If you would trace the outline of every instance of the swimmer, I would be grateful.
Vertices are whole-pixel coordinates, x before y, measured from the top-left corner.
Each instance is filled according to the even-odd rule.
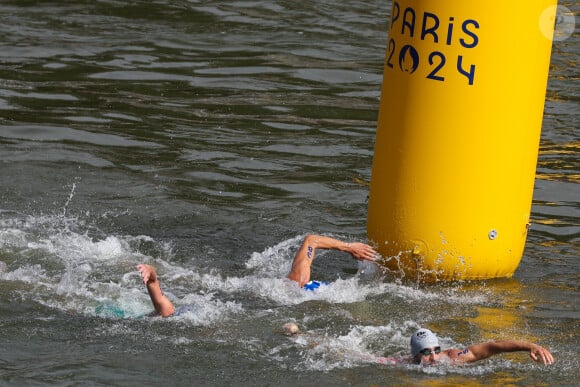
[[[411,358],[406,359],[386,358],[375,358],[375,363],[386,364],[411,363],[425,365],[447,364],[454,365],[458,365],[466,363],[470,363],[488,358],[494,355],[502,353],[520,351],[529,352],[530,357],[536,362],[541,362],[546,365],[553,364],[554,360],[552,354],[546,349],[536,344],[528,342],[511,340],[492,341],[484,343],[471,345],[464,349],[450,349],[442,350],[436,336],[432,331],[423,328],[416,331],[411,338]]]
[[[297,282],[302,288],[310,281],[311,271],[311,266],[317,249],[329,249],[347,252],[351,254],[355,259],[363,261],[366,260],[375,262],[379,254],[370,246],[366,244],[358,242],[351,242],[349,243],[325,236],[311,234],[306,236],[293,261],[291,270],[288,276],[289,279]]]
[[[349,243],[337,240],[329,237],[317,235],[307,235],[304,240],[293,261],[292,268],[288,278],[299,283],[300,287],[304,287],[310,280],[310,268],[317,249],[330,249],[342,251],[350,253],[355,259],[362,260],[375,261],[378,255],[374,249],[370,246],[362,243],[355,242]],[[138,264],[137,268],[147,289],[155,310],[152,316],[157,316],[168,317],[176,314],[176,310],[174,306],[167,296],[162,292],[154,266],[146,264]],[[313,283],[311,288],[315,288],[321,284],[320,282]]]
[[[145,284],[154,307],[156,311],[150,316],[156,316],[169,317],[175,313],[175,309],[172,303],[169,299],[163,292],[158,281],[157,274],[153,266],[145,264],[139,264],[137,268]]]

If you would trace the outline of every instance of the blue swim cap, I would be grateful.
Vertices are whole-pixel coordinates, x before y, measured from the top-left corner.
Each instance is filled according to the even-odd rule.
[[[323,281],[316,281],[312,280],[305,284],[303,288],[306,290],[310,290],[312,291],[318,288],[322,285],[328,285],[328,283]]]

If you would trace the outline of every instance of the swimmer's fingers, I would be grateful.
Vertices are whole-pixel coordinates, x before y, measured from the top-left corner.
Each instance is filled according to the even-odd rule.
[[[536,347],[538,348],[534,348],[530,351],[530,355],[533,360],[537,362],[541,360],[545,365],[549,364],[553,364],[554,360],[552,355],[549,351],[542,347]]]
[[[152,271],[150,266],[145,264],[141,264],[136,266],[141,276],[144,283],[144,284],[148,284],[150,279],[152,279]]]
[[[352,247],[351,253],[355,259],[364,260],[374,261],[377,259],[378,253],[370,246],[363,243],[355,243],[357,242],[351,244],[351,249]]]
[[[554,360],[552,354],[547,350],[543,348],[542,347],[542,352],[541,354],[544,364],[553,364]]]
[[[366,255],[361,259],[370,261],[374,262],[377,261],[378,257],[378,254],[374,253],[370,253],[369,255]]]
[[[363,245],[364,247],[364,253],[362,258],[366,260],[373,261],[375,261],[378,255],[378,254],[371,246],[367,245]]]

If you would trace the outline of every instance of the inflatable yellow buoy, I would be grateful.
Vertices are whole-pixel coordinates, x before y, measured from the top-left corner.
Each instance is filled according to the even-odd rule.
[[[388,268],[414,278],[429,280],[480,279],[512,276],[522,257],[528,228],[552,41],[549,31],[553,32],[556,0],[481,0],[477,1],[453,0],[394,0],[392,8],[373,164],[368,213],[368,235],[378,246]]]

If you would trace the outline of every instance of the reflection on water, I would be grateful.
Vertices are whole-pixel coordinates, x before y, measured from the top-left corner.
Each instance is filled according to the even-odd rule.
[[[536,177],[540,179],[561,181],[575,183],[580,183],[580,176],[575,168],[577,162],[576,158],[580,149],[580,142],[574,142],[576,143],[544,145],[540,147],[540,156],[541,160]],[[575,191],[573,187],[570,191]]]
[[[0,380],[10,384],[62,384],[64,380],[79,384],[176,384],[237,385],[241,380],[251,385],[287,384],[366,385],[387,381],[394,384],[565,384],[579,377],[576,356],[579,215],[577,105],[577,36],[554,43],[529,238],[522,262],[513,280],[427,285],[398,280],[380,271],[359,272],[357,262],[337,251],[318,255],[312,275],[332,284],[308,294],[284,278],[304,234],[315,231],[354,241],[365,239],[367,199],[390,2],[239,2],[74,0],[62,4],[31,1],[4,1],[0,6],[0,284],[0,326],[5,345]],[[436,330],[444,345],[460,347],[497,337],[534,340],[552,349],[558,362],[550,368],[533,365],[526,354],[511,354],[461,368],[390,367],[368,363],[368,357],[406,355],[410,333],[422,325]],[[156,265],[165,291],[178,306],[192,306],[188,313],[173,319],[143,318],[153,309],[134,266],[144,261]],[[295,341],[279,334],[281,325],[289,320],[297,323],[306,334]]]
[[[489,341],[504,338],[518,337],[523,340],[534,342],[542,341],[542,337],[535,337],[527,324],[527,314],[534,309],[533,299],[526,288],[518,281],[513,279],[502,279],[493,281],[483,288],[480,287],[479,291],[484,291],[488,298],[488,303],[476,307],[473,314],[464,318],[471,326],[468,340]],[[477,291],[479,285],[465,287],[472,291]],[[477,333],[477,337],[472,336]]]

